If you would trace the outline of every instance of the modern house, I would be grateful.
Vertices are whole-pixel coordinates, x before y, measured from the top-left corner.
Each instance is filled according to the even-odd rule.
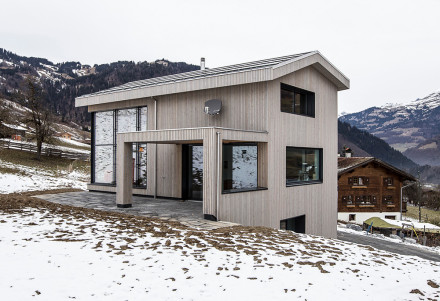
[[[360,224],[372,217],[392,219],[400,219],[401,210],[405,211],[406,207],[401,208],[401,204],[406,205],[401,199],[402,188],[405,181],[417,181],[413,176],[378,159],[371,157],[342,157],[338,159],[338,219],[349,222]]]
[[[76,107],[87,106],[92,115],[92,174],[88,190],[116,192],[117,207],[128,207],[132,205],[132,194],[188,200],[199,200],[203,202],[203,215],[206,219],[227,221],[248,225],[287,229],[336,238],[337,202],[337,91],[349,89],[349,80],[324,57],[318,51],[293,55],[210,69],[206,68],[202,59],[201,70],[132,82],[106,90],[76,98]]]

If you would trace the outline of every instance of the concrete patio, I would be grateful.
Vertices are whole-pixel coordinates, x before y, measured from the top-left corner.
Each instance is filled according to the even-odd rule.
[[[51,202],[78,207],[89,208],[98,210],[123,213],[140,216],[157,217],[166,220],[178,221],[187,226],[199,229],[209,230],[237,225],[237,224],[226,222],[216,222],[203,219],[202,206],[202,202],[198,201],[183,201],[164,199],[156,199],[139,196],[133,196],[133,206],[130,208],[117,208],[116,203],[116,194],[84,191],[79,192],[72,192],[53,194],[38,195],[37,197]]]

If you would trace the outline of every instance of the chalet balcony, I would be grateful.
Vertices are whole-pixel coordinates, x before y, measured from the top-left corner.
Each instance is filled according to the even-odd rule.
[[[377,204],[377,202],[376,201],[360,200],[355,200],[357,201],[351,200],[343,200],[342,203],[345,207],[350,208],[356,208],[354,207],[362,208],[375,208]]]

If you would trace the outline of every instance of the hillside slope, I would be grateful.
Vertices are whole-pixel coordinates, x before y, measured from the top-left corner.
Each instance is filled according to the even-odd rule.
[[[408,171],[417,167],[417,164],[408,158],[381,139],[367,132],[349,124],[349,123],[338,121],[338,131],[340,139],[338,144],[340,149],[345,145],[353,150],[355,156],[373,156],[398,168]]]
[[[190,71],[199,70],[199,66],[187,64],[183,62],[170,62],[163,59],[152,62],[145,62],[121,61],[108,64],[94,65],[95,66],[84,65],[79,62],[73,62],[55,63],[43,58],[27,57],[18,55],[4,49],[0,48],[0,97],[18,101],[18,95],[23,85],[24,78],[29,75],[39,78],[47,105],[64,120],[70,120],[81,124],[88,123],[90,116],[85,108],[75,108],[74,103],[75,97],[81,95],[106,89],[132,81],[173,74]]]

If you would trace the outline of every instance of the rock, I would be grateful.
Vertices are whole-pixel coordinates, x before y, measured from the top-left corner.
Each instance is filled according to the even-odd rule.
[[[362,231],[362,230],[361,226],[354,224],[346,224],[346,228],[347,228],[357,231]]]

